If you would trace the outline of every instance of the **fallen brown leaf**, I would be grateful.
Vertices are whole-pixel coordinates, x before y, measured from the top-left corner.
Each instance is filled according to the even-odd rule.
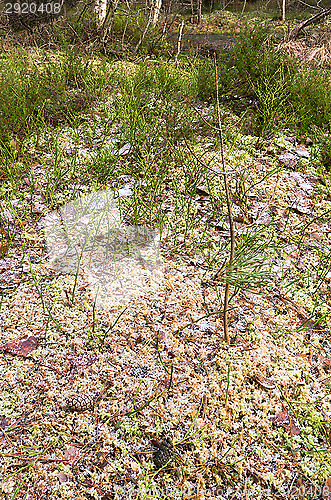
[[[331,477],[330,477],[326,479],[323,489],[323,500],[331,500]]]
[[[2,347],[3,351],[13,355],[17,355],[26,357],[34,350],[38,347],[38,339],[33,335],[24,340],[22,339],[13,340],[8,342]]]
[[[65,450],[63,457],[65,461],[66,460],[72,463],[75,459],[77,456],[79,452],[79,449],[74,446],[73,446]]]
[[[11,421],[7,418],[4,417],[0,419],[0,428],[3,428],[1,429],[8,427],[11,423]]]
[[[261,386],[266,389],[271,390],[276,388],[276,383],[271,379],[263,377],[259,375],[254,375],[254,380]]]
[[[279,414],[274,417],[272,417],[272,421],[279,426],[280,426],[284,427],[286,431],[290,433],[292,436],[300,434],[301,430],[296,421],[295,417],[286,411],[281,411]]]

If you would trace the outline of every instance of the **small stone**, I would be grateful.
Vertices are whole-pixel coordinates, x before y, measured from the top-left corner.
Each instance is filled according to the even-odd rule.
[[[131,151],[132,146],[131,145],[130,143],[127,143],[119,149],[118,154],[122,156],[125,155],[129,154]]]
[[[297,162],[297,159],[295,155],[291,153],[285,153],[279,156],[279,160],[287,166],[289,167],[293,167],[296,166]]]
[[[69,482],[70,480],[69,478],[65,473],[61,472],[58,474],[58,478],[60,482],[60,483]]]
[[[308,159],[310,157],[310,153],[309,152],[305,147],[301,146],[301,147],[296,148],[295,153],[300,157]]]

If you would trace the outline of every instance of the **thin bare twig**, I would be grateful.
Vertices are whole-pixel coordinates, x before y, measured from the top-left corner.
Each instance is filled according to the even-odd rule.
[[[134,50],[134,54],[136,54],[140,46],[144,39],[150,25],[152,18],[152,9],[150,9],[149,17],[148,18],[143,32]]]
[[[246,6],[247,0],[244,0],[243,6],[239,17],[238,20],[238,24],[241,19],[245,10]]]
[[[94,0],[90,2],[86,4],[85,4],[76,22],[78,24],[81,18],[84,14],[88,6],[93,5],[91,4],[95,4]]]
[[[190,147],[184,135],[183,134],[184,141],[188,150],[197,161],[199,163],[205,168],[208,170],[209,170],[215,174],[224,174],[224,171],[220,171],[220,170],[217,171],[210,167],[197,156]]]
[[[193,108],[197,113],[202,120],[211,128],[219,132],[219,128],[209,123],[202,115],[198,109],[197,109],[194,105]],[[246,110],[243,114],[235,123],[230,126],[227,127],[230,129],[231,129],[238,125],[239,123],[246,114],[247,114],[248,110],[247,108]]]
[[[219,134],[221,146],[221,155],[223,170],[223,176],[225,189],[229,220],[230,229],[231,245],[228,272],[229,274],[231,272],[232,264],[234,259],[235,249],[235,231],[232,213],[230,196],[228,182],[226,165],[225,164],[223,135],[221,119],[220,112],[219,99],[218,76],[216,54],[214,51],[214,65],[215,71],[216,93],[216,97],[217,111]],[[227,343],[230,344],[230,340],[228,328],[228,318],[229,296],[230,286],[227,282],[225,286],[224,303],[223,321],[224,333],[224,338]],[[217,272],[215,278],[219,275]]]

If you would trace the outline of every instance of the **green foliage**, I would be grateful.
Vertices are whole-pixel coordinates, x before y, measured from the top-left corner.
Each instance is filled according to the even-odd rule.
[[[222,275],[218,277],[222,282],[231,284],[236,290],[243,289],[248,289],[253,290],[262,286],[266,286],[273,281],[275,277],[274,273],[269,271],[270,265],[270,255],[272,251],[272,243],[265,238],[265,230],[253,232],[241,235],[237,245],[235,257],[231,268],[228,264],[222,268]]]
[[[295,127],[299,133],[307,132],[312,125],[330,130],[331,116],[331,102],[329,97],[331,93],[331,83],[322,70],[303,64],[276,49],[270,34],[270,28],[262,26],[244,30],[230,56],[224,55],[219,64],[219,70],[222,94],[226,95],[230,93],[242,96],[249,96],[257,101],[257,105],[250,110],[249,118],[251,123],[250,128],[255,135],[262,135],[272,132],[277,129],[289,126]]]
[[[19,182],[26,169],[24,165],[21,161],[18,161],[16,151],[13,151],[7,146],[1,150],[0,159],[0,179],[6,179],[10,180],[12,187],[14,193],[18,193],[19,189]]]
[[[297,73],[294,79],[293,84],[289,89],[290,94],[289,98],[293,107],[293,120],[300,134],[307,132],[313,124],[322,130],[331,130],[331,83],[330,78],[326,78],[326,74],[321,69],[314,69],[304,66]]]
[[[16,50],[3,58],[0,73],[0,103],[2,119],[0,125],[0,142],[7,142],[11,135],[18,136],[23,135],[27,130],[31,131],[35,129],[36,124],[55,123],[66,121],[68,115],[83,110],[90,104],[93,93],[93,73],[80,55],[76,53],[70,53],[63,56],[59,55],[53,60],[46,55],[38,65],[34,61],[33,52],[29,53],[23,50]]]
[[[242,87],[242,91],[250,90],[250,82],[259,80],[262,75],[266,76],[266,67],[268,74],[275,74],[279,65],[279,58],[269,52],[266,40],[270,33],[267,27],[262,26],[258,26],[253,29],[247,28],[242,32],[227,61],[227,70],[231,67],[235,67],[235,74],[231,77],[237,79],[237,87]]]
[[[101,182],[108,178],[113,174],[115,169],[119,170],[118,169],[118,165],[119,161],[117,157],[110,151],[105,148],[100,148],[92,158],[88,160],[87,164],[87,168],[90,174],[96,182]]]
[[[190,69],[191,76],[192,80],[192,87],[191,91],[192,99],[194,95],[197,99],[208,100],[216,97],[215,81],[214,68],[212,62],[207,60],[208,61],[198,61],[193,64]]]
[[[328,173],[329,175],[331,172],[331,136],[327,136],[322,139],[321,144],[321,148],[320,157],[321,161],[324,171]]]
[[[268,132],[277,128],[281,122],[283,128],[287,127],[287,121],[291,119],[288,117],[291,107],[289,77],[284,76],[283,68],[279,69],[276,74],[271,74],[266,66],[265,73],[262,72],[258,80],[249,82],[258,100],[259,104],[255,110],[254,114],[255,124],[255,130],[257,134],[263,136]]]
[[[88,109],[95,98],[108,94],[112,88],[118,88],[122,94],[120,102],[121,114],[125,113],[129,126],[124,140],[134,141],[149,128],[149,143],[156,144],[156,135],[162,135],[165,141],[170,140],[176,143],[183,134],[190,135],[190,130],[199,125],[199,120],[192,121],[192,111],[188,104],[199,100],[210,101],[215,100],[215,79],[212,59],[198,60],[182,58],[177,68],[172,62],[143,60],[138,64],[111,66],[106,58],[93,58],[71,50],[54,56],[41,52],[35,53],[20,49],[10,52],[2,57],[0,73],[0,106],[3,119],[0,124],[0,141],[7,144],[12,137],[24,138],[26,130],[30,132],[49,123],[53,125],[68,122],[75,113]],[[248,109],[248,97],[257,104],[249,108],[245,118],[247,130],[254,134],[264,136],[277,129],[294,126],[300,134],[304,134],[313,125],[322,130],[330,130],[331,117],[330,82],[321,71],[300,64],[274,49],[267,26],[244,29],[233,51],[219,55],[218,66],[221,102],[232,103],[231,96],[243,96],[241,111]],[[123,16],[115,21],[113,36],[122,30],[129,34],[132,25],[123,25]]]

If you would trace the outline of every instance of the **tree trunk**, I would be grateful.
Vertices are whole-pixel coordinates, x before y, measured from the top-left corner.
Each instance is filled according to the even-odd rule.
[[[179,53],[180,55],[181,46],[182,36],[184,25],[184,20],[182,20],[179,30],[179,33],[177,47],[177,52],[175,58],[175,64],[177,68]]]
[[[285,22],[286,18],[286,0],[283,0],[282,3],[282,21]]]
[[[197,0],[197,23],[199,27],[201,24],[202,8],[202,0]]]
[[[95,4],[94,13],[95,11],[97,25],[100,29],[101,28],[106,18],[107,12],[107,0],[96,0]]]
[[[331,14],[331,8],[324,10],[321,12],[302,22],[290,31],[290,33],[285,37],[283,41],[289,41],[295,38],[301,30],[305,27],[326,17]]]
[[[162,0],[154,0],[153,9],[153,16],[152,23],[153,27],[155,27],[158,21],[162,4]]]

